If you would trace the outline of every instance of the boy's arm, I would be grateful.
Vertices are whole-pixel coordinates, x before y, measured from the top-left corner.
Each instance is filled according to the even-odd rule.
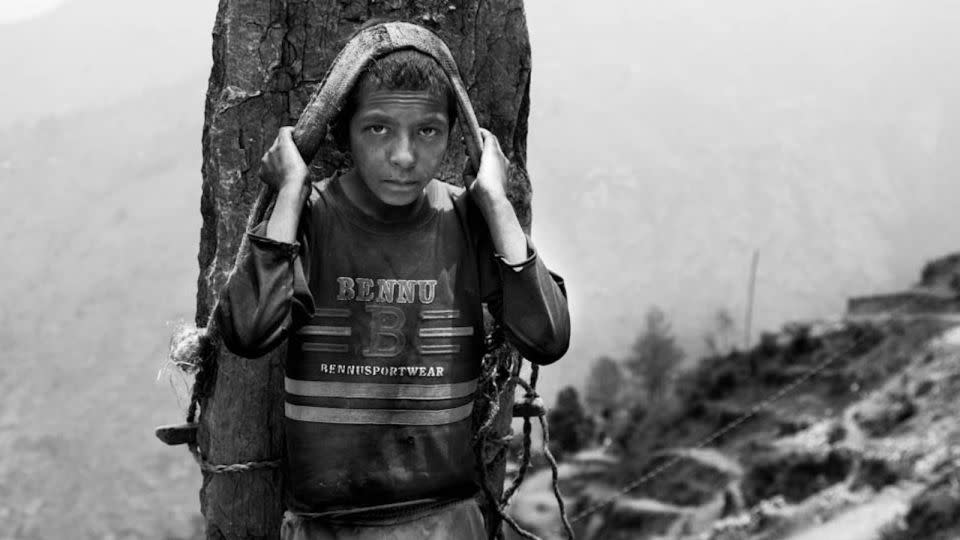
[[[290,128],[281,128],[277,140],[262,160],[261,175],[264,181],[277,190],[277,197],[274,207],[267,219],[248,232],[249,250],[238,263],[223,289],[216,314],[224,343],[230,351],[240,356],[251,358],[262,356],[278,345],[286,336],[292,323],[291,307],[295,303],[313,304],[304,277],[305,252],[308,242],[298,243],[296,238],[309,189],[306,167],[290,136]]]
[[[500,289],[486,298],[493,314],[504,326],[511,341],[524,357],[537,364],[548,364],[562,357],[569,345],[570,326],[566,295],[562,279],[548,271],[536,253],[531,241],[524,232],[505,192],[507,162],[495,137],[489,131],[483,130],[484,148],[477,179],[470,184],[470,192],[486,223],[495,255],[481,253],[481,257],[493,256],[498,262],[493,272],[499,275]]]
[[[271,186],[277,193],[277,198],[266,228],[266,236],[273,240],[289,244],[295,242],[302,210],[310,191],[310,184],[307,180],[308,176],[308,168],[294,143],[292,136],[293,127],[281,127],[274,143],[261,160],[261,176],[264,182]]]

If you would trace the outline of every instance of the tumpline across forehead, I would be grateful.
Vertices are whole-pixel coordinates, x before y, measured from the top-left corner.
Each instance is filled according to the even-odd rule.
[[[418,51],[408,49],[393,52],[369,62],[351,91],[344,112],[352,116],[355,111],[362,93],[381,90],[418,91],[425,92],[446,103],[447,112],[451,125],[455,121],[457,110],[457,102],[449,83],[447,76],[437,62],[429,56]]]
[[[434,59],[427,55],[418,51],[410,49],[406,49],[392,52],[373,60],[366,65],[355,86],[354,91],[372,90],[391,90],[426,91],[438,97],[445,97],[450,91],[448,80],[446,75]]]

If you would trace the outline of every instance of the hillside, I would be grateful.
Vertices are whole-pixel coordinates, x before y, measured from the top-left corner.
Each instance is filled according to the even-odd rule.
[[[195,81],[145,94],[111,107],[47,120],[30,130],[0,133],[0,192],[8,204],[2,218],[2,239],[13,256],[4,258],[0,297],[0,341],[5,359],[0,368],[0,534],[5,538],[182,538],[192,531],[191,517],[198,514],[199,473],[186,450],[165,448],[152,435],[153,426],[180,420],[186,404],[165,376],[157,380],[174,322],[193,316],[199,227],[200,116],[189,111],[201,109],[203,81]],[[182,107],[183,96],[194,95],[192,108]],[[182,396],[185,381],[172,379]]]
[[[561,467],[561,483],[571,515],[576,516],[577,538],[612,540],[634,538],[681,540],[865,540],[948,539],[960,534],[956,472],[960,455],[960,426],[954,416],[960,401],[960,368],[954,360],[960,351],[960,327],[956,316],[906,318],[903,314],[894,317],[844,321],[823,325],[793,325],[749,351],[708,358],[680,376],[673,399],[668,404],[635,410],[614,444],[603,452],[585,451]],[[520,521],[545,538],[563,538],[556,508],[540,479],[550,473],[542,470],[521,490],[511,510]],[[606,455],[611,464],[598,468],[597,455]],[[624,484],[632,487],[628,494],[617,494]]]
[[[665,309],[690,356],[703,354],[700,336],[716,309],[724,307],[742,321],[752,250],[760,250],[754,327],[775,328],[791,320],[838,315],[847,296],[909,286],[922,261],[956,249],[955,232],[960,223],[946,208],[960,204],[958,153],[952,150],[960,143],[960,77],[947,67],[960,58],[960,43],[953,28],[960,23],[960,12],[940,2],[920,6],[859,0],[794,3],[736,0],[715,7],[688,0],[654,4],[601,1],[587,9],[570,0],[527,4],[533,54],[530,162],[534,193],[534,232],[539,248],[568,280],[574,304],[574,344],[563,372],[581,380],[590,362],[602,354],[621,355],[628,349],[650,304]],[[545,371],[545,395],[553,396],[558,388],[549,369]]]

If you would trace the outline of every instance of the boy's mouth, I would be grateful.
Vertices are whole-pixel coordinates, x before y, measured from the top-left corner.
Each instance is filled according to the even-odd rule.
[[[417,185],[418,181],[409,180],[385,179],[384,182],[391,185],[399,187],[406,188],[412,187]]]

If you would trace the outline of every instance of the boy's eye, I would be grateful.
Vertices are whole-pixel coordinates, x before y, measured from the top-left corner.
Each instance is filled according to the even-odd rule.
[[[423,135],[427,137],[432,137],[438,134],[439,132],[440,131],[436,128],[432,127],[425,127],[420,130],[421,135]]]
[[[366,130],[373,134],[377,135],[381,135],[386,133],[387,128],[383,125],[374,124],[367,127]]]

